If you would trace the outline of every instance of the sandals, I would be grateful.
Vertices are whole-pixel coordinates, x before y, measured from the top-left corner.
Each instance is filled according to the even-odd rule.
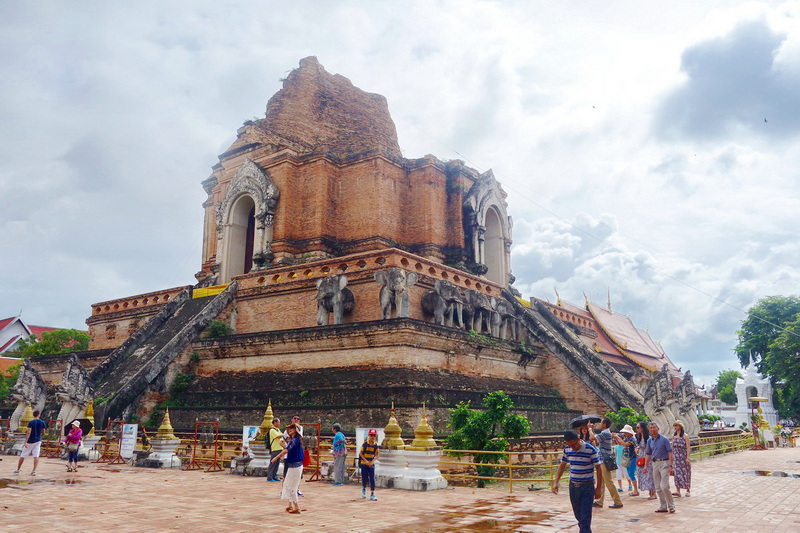
[[[681,497],[681,494],[676,492],[671,494],[673,495],[671,496],[680,497]]]
[[[634,493],[629,494],[629,496],[635,497],[640,495],[640,493],[638,492]]]
[[[300,510],[298,509],[292,509],[287,511],[289,512],[287,513],[294,514],[299,514],[300,512]]]

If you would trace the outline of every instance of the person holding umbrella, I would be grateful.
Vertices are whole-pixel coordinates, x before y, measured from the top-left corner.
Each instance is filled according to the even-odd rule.
[[[63,440],[68,456],[67,472],[76,472],[77,468],[78,456],[83,434],[79,421],[76,420],[71,423],[69,431]]]

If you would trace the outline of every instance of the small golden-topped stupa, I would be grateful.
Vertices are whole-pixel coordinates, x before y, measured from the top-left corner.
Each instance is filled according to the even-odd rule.
[[[169,412],[167,408],[163,421],[161,425],[157,431],[156,440],[179,440],[173,433],[173,428],[170,421]]]
[[[423,404],[423,411],[421,420],[419,424],[415,429],[415,437],[413,441],[406,449],[411,449],[422,450],[434,448],[438,448],[437,444],[432,437],[434,432],[432,428],[429,424],[426,417],[426,412],[424,402]]]
[[[20,420],[19,426],[16,432],[20,432],[24,433],[27,432],[27,426],[30,421],[34,419],[32,407],[28,403],[26,409]]]
[[[93,400],[94,399],[90,399],[86,407],[85,412],[85,418],[89,419],[94,425],[94,413]],[[91,437],[95,436],[94,426],[93,424],[92,427],[85,437]]]
[[[395,410],[393,402],[388,423],[384,429],[384,439],[381,446],[382,448],[397,449],[401,449],[405,448],[405,444],[401,437],[402,430],[397,421],[395,415]]]
[[[253,440],[258,441],[263,441],[265,437],[269,434],[270,429],[272,428],[272,421],[274,417],[270,399],[261,424],[257,433]]]

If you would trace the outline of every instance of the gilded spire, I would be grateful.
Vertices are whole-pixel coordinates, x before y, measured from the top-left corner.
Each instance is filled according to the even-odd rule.
[[[395,409],[393,401],[392,403],[389,420],[384,430],[384,439],[382,443],[382,448],[393,448],[400,449],[405,447],[405,444],[401,437],[402,430],[397,421],[395,415]]]
[[[439,447],[433,439],[433,430],[427,421],[425,405],[423,402],[423,411],[420,423],[415,429],[415,437],[412,443],[406,448],[415,449],[426,449]]]
[[[254,440],[262,441],[268,435],[270,430],[272,427],[272,421],[274,416],[271,404],[271,399],[268,400],[268,405],[266,410],[261,424]]]
[[[170,420],[168,408],[167,407],[161,426],[158,428],[156,438],[158,440],[179,440],[173,433],[173,428]]]
[[[562,305],[562,301],[559,293],[556,286],[554,289],[556,296],[556,305],[559,307],[563,306]]]
[[[20,420],[20,424],[16,432],[27,432],[27,425],[30,421],[34,419],[33,412],[32,408],[30,403],[28,403],[25,411],[23,415]]]
[[[94,425],[94,416],[93,399],[89,399],[85,412],[85,417],[92,422],[92,427],[88,433],[87,433],[86,437],[91,437],[95,436]]]

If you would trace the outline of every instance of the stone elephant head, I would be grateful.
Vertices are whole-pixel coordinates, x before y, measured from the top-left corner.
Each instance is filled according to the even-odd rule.
[[[393,305],[395,309],[397,317],[408,317],[410,301],[409,293],[407,289],[418,281],[418,274],[412,272],[408,272],[400,268],[393,267],[386,270],[376,272],[374,275],[375,280],[382,285],[379,296],[383,319],[389,319],[391,316],[391,309]]]
[[[423,313],[434,316],[434,322],[438,324],[453,327],[454,323],[460,328],[464,328],[463,313],[464,299],[457,286],[446,280],[437,280],[434,285],[434,290],[430,290],[423,294],[422,303]]]
[[[517,329],[518,324],[515,309],[512,303],[503,298],[492,298],[492,307],[494,312],[491,318],[491,327],[492,335],[498,337],[505,339],[517,340]]]
[[[469,319],[468,324],[469,329],[478,333],[490,333],[491,327],[491,317],[494,312],[490,297],[482,292],[471,289],[466,291],[465,296]]]
[[[318,279],[316,284],[317,295],[313,298],[317,300],[317,321],[318,325],[325,325],[329,324],[329,312],[334,314],[333,324],[343,324],[344,313],[349,313],[354,309],[355,300],[353,292],[346,288],[349,279],[344,275],[333,275]]]

